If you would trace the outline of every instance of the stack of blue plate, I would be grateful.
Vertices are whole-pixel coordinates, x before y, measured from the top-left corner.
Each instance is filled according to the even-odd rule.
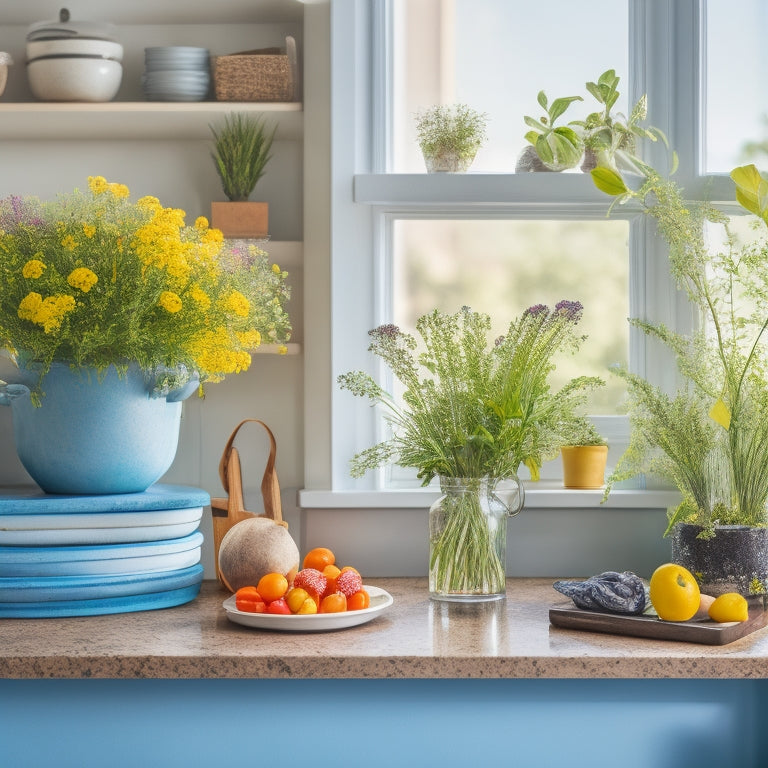
[[[144,94],[147,100],[156,101],[199,101],[206,98],[210,85],[209,51],[204,48],[185,46],[162,46],[145,48],[145,71],[142,77],[142,83]]]
[[[210,496],[200,489],[158,484],[142,493],[95,496],[48,495],[33,489],[6,489],[0,493],[0,617],[16,618],[78,616],[128,612],[177,606],[197,597],[204,572],[200,562],[203,535],[197,530],[204,506],[210,503]]]

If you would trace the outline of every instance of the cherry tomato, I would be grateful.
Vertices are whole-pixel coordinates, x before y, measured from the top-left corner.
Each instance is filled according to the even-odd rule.
[[[267,604],[266,612],[270,614],[278,614],[291,615],[292,613],[290,608],[285,598],[280,598]]]

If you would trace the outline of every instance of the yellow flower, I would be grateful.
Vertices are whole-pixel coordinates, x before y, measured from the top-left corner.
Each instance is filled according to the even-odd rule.
[[[203,311],[208,310],[211,304],[211,300],[207,293],[203,289],[196,285],[190,291],[190,296],[198,305]]]
[[[45,333],[49,333],[60,328],[63,319],[66,313],[75,309],[75,300],[71,295],[63,294],[47,297],[43,300],[40,294],[32,292],[21,300],[18,310],[18,315],[21,319],[28,320],[43,327]]]
[[[238,291],[232,291],[227,297],[225,301],[225,306],[227,310],[241,317],[246,317],[250,310],[250,304],[247,298],[243,294]]]
[[[169,291],[163,291],[160,296],[158,303],[164,309],[171,314],[179,312],[182,308],[182,302],[180,298],[176,293]]]
[[[86,237],[90,239],[95,235],[96,230],[95,226],[87,223],[83,223],[83,231]]]
[[[42,298],[41,294],[35,292],[31,292],[20,301],[17,313],[20,319],[33,321],[42,303]]]
[[[201,238],[204,243],[218,244],[223,242],[224,238],[223,233],[218,229],[209,229],[202,233]]]
[[[206,378],[213,381],[220,380],[227,374],[240,372],[248,369],[252,359],[247,352],[233,349],[231,340],[225,327],[216,329],[203,331],[195,338],[190,346],[189,350],[195,361],[197,367]]]
[[[259,331],[255,329],[243,332],[238,332],[236,335],[242,347],[249,349],[254,349],[261,345],[261,335]]]
[[[94,195],[99,195],[105,193],[108,188],[108,184],[105,178],[101,176],[92,176],[88,178],[88,182],[89,188]]]
[[[31,279],[35,279],[40,278],[46,266],[43,262],[37,259],[31,259],[25,263],[22,269],[22,274],[24,278]]]
[[[98,281],[97,275],[89,269],[84,267],[79,267],[72,271],[67,278],[67,283],[71,286],[79,289],[87,294]]]
[[[151,196],[145,196],[137,200],[136,204],[138,208],[151,212],[155,212],[163,208],[158,198]]]
[[[128,187],[124,184],[118,183],[108,183],[108,190],[116,199],[127,198],[130,196],[130,191]]]
[[[69,251],[74,251],[78,244],[72,235],[66,235],[61,241],[62,247]]]
[[[199,216],[194,223],[194,227],[199,230],[205,230],[209,227],[209,223],[207,218],[203,216]]]
[[[275,274],[279,275],[281,274],[281,270],[279,266],[275,263],[276,264],[272,264],[272,272]]]
[[[278,353],[281,355],[286,355],[288,352],[288,347],[284,345],[279,345],[278,348]]]

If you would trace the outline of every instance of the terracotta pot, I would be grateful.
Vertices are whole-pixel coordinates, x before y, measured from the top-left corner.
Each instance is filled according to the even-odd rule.
[[[605,469],[607,461],[608,447],[604,445],[590,445],[586,446],[561,446],[561,451],[563,467],[563,483],[566,488],[583,489],[601,488],[604,484]]]
[[[697,580],[703,593],[714,596],[729,592],[735,592],[748,596],[768,589],[768,528],[741,526],[716,526],[714,537],[707,539],[696,538],[703,528],[696,525],[681,523],[676,525],[672,535],[672,560],[693,573]]]
[[[211,202],[211,226],[221,230],[226,238],[264,238],[268,236],[268,202]]]

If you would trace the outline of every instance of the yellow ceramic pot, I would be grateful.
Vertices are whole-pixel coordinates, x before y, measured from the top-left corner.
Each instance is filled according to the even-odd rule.
[[[586,446],[561,446],[561,451],[563,467],[563,481],[565,487],[577,489],[590,489],[599,488],[604,485],[605,470],[607,461],[608,447],[604,445],[590,445]]]

